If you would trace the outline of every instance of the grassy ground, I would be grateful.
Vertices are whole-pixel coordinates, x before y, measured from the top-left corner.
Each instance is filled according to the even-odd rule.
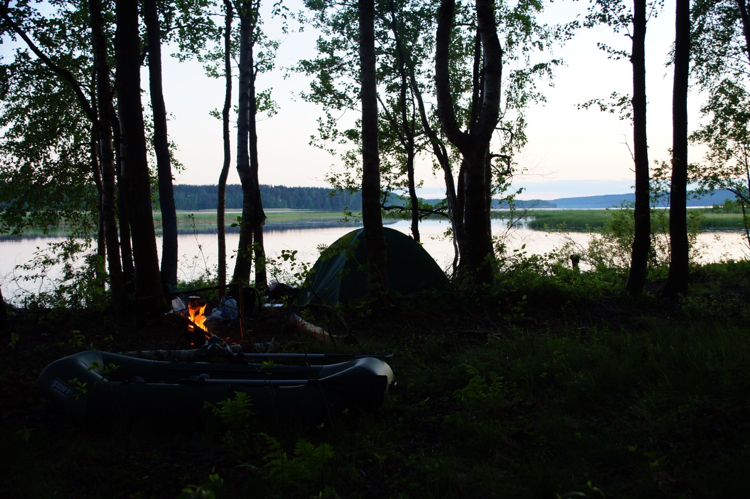
[[[622,293],[623,272],[580,273],[564,268],[545,274],[520,267],[481,293],[463,290],[417,302],[403,302],[385,312],[371,315],[362,309],[343,310],[340,315],[308,310],[307,318],[336,334],[347,335],[342,318],[358,345],[333,347],[327,351],[394,352],[390,362],[399,384],[378,413],[344,413],[322,425],[306,424],[303,410],[295,424],[260,423],[251,417],[226,426],[217,421],[191,428],[152,428],[122,423],[99,430],[68,422],[42,399],[33,385],[40,370],[53,359],[91,347],[112,350],[159,348],[174,341],[176,331],[168,324],[119,321],[91,312],[53,314],[28,312],[13,318],[1,348],[3,366],[0,453],[7,457],[0,476],[0,497],[176,497],[187,487],[196,498],[200,490],[213,490],[217,497],[531,497],[678,497],[682,498],[741,497],[750,485],[750,332],[750,264],[743,262],[696,267],[691,274],[691,295],[678,301],[666,301],[651,293],[635,299]],[[277,310],[251,322],[253,338],[302,341],[287,324],[286,311]],[[316,352],[324,348],[306,341],[296,347]],[[656,291],[661,282],[651,280],[647,288]]]

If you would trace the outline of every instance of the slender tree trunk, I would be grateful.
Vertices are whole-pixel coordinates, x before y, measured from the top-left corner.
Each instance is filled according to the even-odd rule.
[[[746,56],[750,59],[750,17],[748,13],[746,2],[745,0],[737,0],[738,5],[740,12],[740,17],[742,22],[743,34],[745,41]]]
[[[90,16],[96,73],[97,102],[99,110],[99,119],[97,124],[98,146],[102,176],[102,208],[110,281],[110,290],[115,313],[122,313],[126,304],[125,280],[120,259],[120,242],[118,238],[116,201],[115,166],[115,152],[113,146],[112,124],[114,120],[112,113],[112,93],[107,43],[104,31],[100,0],[89,0]]]
[[[135,269],[135,280],[136,292],[139,297],[155,297],[161,295],[161,282],[152,211],[150,184],[140,90],[140,53],[138,15],[138,4],[129,0],[116,0],[117,26],[115,40],[115,54],[117,70],[116,85],[121,127],[121,139],[120,143],[124,175],[131,195],[131,223]],[[163,305],[163,299],[153,298],[140,300],[137,308],[147,313],[158,313]]]
[[[163,225],[161,270],[162,284],[165,292],[173,291],[177,284],[178,250],[178,239],[177,222],[172,180],[171,159],[169,147],[167,128],[167,116],[163,93],[160,29],[156,0],[143,0],[143,16],[147,31],[148,45],[148,59],[150,92],[154,124],[154,146],[157,163],[159,199]]]
[[[241,181],[243,196],[243,208],[239,247],[234,276],[235,280],[249,280],[253,254],[264,255],[262,234],[259,234],[265,222],[265,216],[262,206],[258,174],[259,169],[256,124],[256,109],[254,53],[255,31],[257,27],[257,21],[259,2],[244,2],[239,12],[240,22],[240,62],[238,144],[237,170]],[[258,261],[256,259],[256,286],[266,287],[265,257]],[[260,238],[254,238],[257,233]]]
[[[380,198],[380,178],[378,148],[378,110],[374,20],[375,0],[358,0],[359,12],[361,87],[362,113],[362,152],[363,156],[362,205],[363,220],[368,272],[368,295],[383,304],[388,289],[387,268],[387,250],[382,221]]]
[[[237,154],[237,170],[241,181],[243,193],[243,206],[238,249],[235,265],[233,280],[248,282],[250,277],[252,258],[254,197],[248,193],[253,192],[250,170],[249,142],[250,104],[249,88],[252,77],[252,36],[254,25],[251,11],[253,2],[243,1],[237,10],[240,21],[240,39],[238,95]]]
[[[411,90],[416,99],[418,109],[423,127],[433,149],[433,153],[437,159],[440,166],[443,171],[446,188],[446,198],[448,206],[448,217],[450,221],[453,234],[452,238],[454,249],[454,258],[452,266],[454,276],[460,257],[459,249],[457,241],[459,236],[462,232],[462,222],[456,215],[457,211],[456,204],[457,204],[455,184],[449,156],[444,143],[440,138],[429,122],[421,92],[417,84],[412,62],[407,59]]]
[[[463,241],[459,241],[461,255],[460,270],[466,271],[468,277],[479,284],[492,282],[492,274],[489,260],[493,255],[490,219],[490,205],[487,198],[487,154],[491,138],[499,119],[499,111],[502,74],[502,51],[497,34],[494,13],[494,3],[490,0],[476,0],[477,23],[483,57],[481,76],[482,88],[475,107],[479,112],[469,132],[460,131],[456,118],[450,87],[450,38],[454,18],[455,0],[442,0],[438,20],[436,43],[436,86],[438,113],[446,137],[458,148],[462,155],[463,179],[459,173],[459,197],[461,193],[463,181],[464,209]]]
[[[259,167],[258,150],[257,127],[256,123],[257,115],[257,105],[255,85],[255,77],[253,47],[251,45],[249,53],[250,66],[253,70],[250,78],[248,91],[249,95],[249,110],[248,133],[250,161],[249,182],[242,180],[243,190],[243,196],[249,196],[253,199],[252,208],[251,225],[253,232],[253,250],[255,258],[255,286],[261,289],[267,288],[266,262],[263,235],[263,228],[266,218],[263,208],[259,180]],[[255,11],[257,16],[257,6]]]
[[[104,217],[102,201],[102,191],[103,189],[101,175],[101,169],[98,154],[98,147],[97,126],[93,125],[91,129],[90,150],[90,154],[93,178],[97,191],[97,233],[96,237],[97,247],[96,252],[98,257],[102,258],[103,261],[106,257],[106,247],[104,225]],[[96,102],[92,102],[92,106],[96,106]]]
[[[130,196],[128,184],[124,172],[121,152],[120,139],[121,135],[119,123],[119,118],[116,117],[113,106],[109,109],[112,117],[113,138],[115,153],[115,168],[117,191],[117,212],[119,225],[120,243],[120,248],[122,264],[123,278],[126,295],[131,298],[135,296],[135,272],[130,232]]]
[[[255,271],[255,285],[260,289],[264,289],[268,287],[266,267],[266,259],[264,247],[264,233],[263,226],[254,228],[254,243]],[[256,202],[260,203],[260,199]]]
[[[414,115],[409,121],[407,105],[407,94],[410,90],[410,84],[407,72],[407,61],[400,37],[395,5],[393,0],[389,0],[389,6],[391,17],[391,29],[393,33],[396,47],[399,75],[401,80],[399,102],[402,134],[399,135],[407,156],[406,164],[407,170],[408,188],[411,205],[411,229],[414,240],[420,243],[419,224],[419,199],[416,192],[414,167],[415,157],[415,146]],[[414,102],[413,90],[411,102]]]
[[[669,229],[670,233],[670,265],[668,277],[662,292],[665,296],[674,296],[688,291],[689,247],[687,229],[687,214],[686,210],[688,157],[688,120],[687,105],[689,81],[690,37],[690,7],[689,0],[676,0],[676,30],[674,56],[675,64],[673,95],[673,134]]]
[[[632,101],[633,115],[635,179],[635,206],[634,210],[635,226],[635,232],[631,255],[631,262],[626,288],[630,294],[638,294],[642,292],[645,284],[649,251],[651,246],[649,166],[647,142],[645,56],[646,16],[646,0],[634,0],[634,11],[631,61],[633,66],[633,97]]]
[[[231,108],[232,82],[231,37],[234,10],[230,0],[224,0],[225,14],[224,50],[225,84],[226,91],[224,107],[222,112],[224,159],[218,185],[217,225],[218,241],[218,281],[220,297],[224,295],[226,282],[226,270],[227,266],[226,257],[225,214],[225,197],[227,180],[231,162],[230,116]]]

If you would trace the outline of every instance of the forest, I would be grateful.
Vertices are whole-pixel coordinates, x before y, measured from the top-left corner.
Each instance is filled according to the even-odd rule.
[[[357,211],[361,210],[361,194],[332,193],[330,188],[298,187],[274,186],[261,184],[260,189],[265,208],[273,209],[286,208],[290,209],[344,212],[346,210]],[[218,205],[217,185],[174,185],[174,200],[176,209],[185,211],[196,210],[215,210]],[[225,208],[230,209],[242,209],[242,189],[240,185],[230,185],[226,185],[225,200]]]
[[[0,497],[540,497],[732,497],[744,495],[750,484],[750,335],[750,260],[705,261],[696,242],[702,212],[688,209],[690,195],[728,191],[734,196],[715,208],[738,216],[743,241],[750,249],[750,17],[746,0],[589,0],[571,19],[542,20],[552,0],[317,0],[265,2],[258,0],[5,0],[0,5],[0,235],[67,226],[68,238],[40,251],[26,264],[42,281],[27,283],[23,302],[0,303],[1,454],[8,457],[0,472]],[[505,243],[522,215],[513,182],[529,142],[527,113],[566,62],[555,52],[586,29],[616,33],[625,45],[597,44],[607,57],[629,68],[630,90],[580,104],[622,119],[633,133],[625,139],[632,159],[633,202],[607,211],[588,247],[568,243],[539,255]],[[279,44],[292,30],[316,30],[315,52],[283,68],[308,79],[296,96],[319,111],[311,143],[332,156],[328,189],[261,185],[258,131],[279,109],[263,78],[276,69]],[[163,83],[166,57],[196,61],[223,86],[223,107],[211,113],[222,125],[215,186],[177,186],[173,178],[185,167],[177,160]],[[276,256],[264,253],[264,229],[269,209],[283,206],[309,210],[325,206],[361,220],[364,229],[331,246],[319,245],[320,266],[302,261],[293,247]],[[178,210],[206,206],[216,212],[218,265],[187,281],[179,279]],[[421,221],[433,215],[445,218],[454,259],[433,285],[402,294],[397,287],[417,271]],[[656,16],[671,18],[675,34],[663,69],[673,84],[669,94],[647,93],[646,62],[652,55],[647,28]],[[648,111],[656,99],[672,102],[671,148],[663,161],[649,147]],[[326,274],[339,286],[350,276],[364,298],[303,305],[295,298]],[[418,197],[420,161],[429,163],[445,194],[432,201]],[[391,215],[409,220],[409,234],[389,250],[383,220]],[[508,206],[507,228],[493,231],[492,209]],[[354,365],[351,386],[320,373],[345,370]],[[226,225],[239,229],[237,247],[227,248]],[[76,369],[47,379],[60,360]],[[371,365],[393,376],[357,374]],[[235,169],[241,185],[227,185],[230,169]],[[700,99],[699,116],[687,115],[694,100]]]

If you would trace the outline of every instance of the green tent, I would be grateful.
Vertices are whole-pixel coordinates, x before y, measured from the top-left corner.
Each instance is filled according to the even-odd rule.
[[[366,255],[363,228],[348,233],[340,238],[325,250],[313,267],[312,272],[305,285],[301,290],[297,300],[297,305],[320,304],[333,305],[340,302],[347,303],[362,300],[366,292]],[[387,265],[389,292],[404,295],[420,292],[429,289],[444,289],[449,282],[446,276],[434,260],[421,245],[406,235],[394,229],[384,228],[387,250]]]

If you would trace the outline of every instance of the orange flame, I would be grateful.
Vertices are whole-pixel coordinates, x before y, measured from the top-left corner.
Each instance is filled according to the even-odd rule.
[[[207,304],[202,306],[195,305],[194,307],[192,303],[189,303],[188,306],[189,319],[194,325],[201,329],[208,334],[208,330],[204,323],[207,317],[204,314]],[[190,326],[192,331],[192,324],[191,326]]]

